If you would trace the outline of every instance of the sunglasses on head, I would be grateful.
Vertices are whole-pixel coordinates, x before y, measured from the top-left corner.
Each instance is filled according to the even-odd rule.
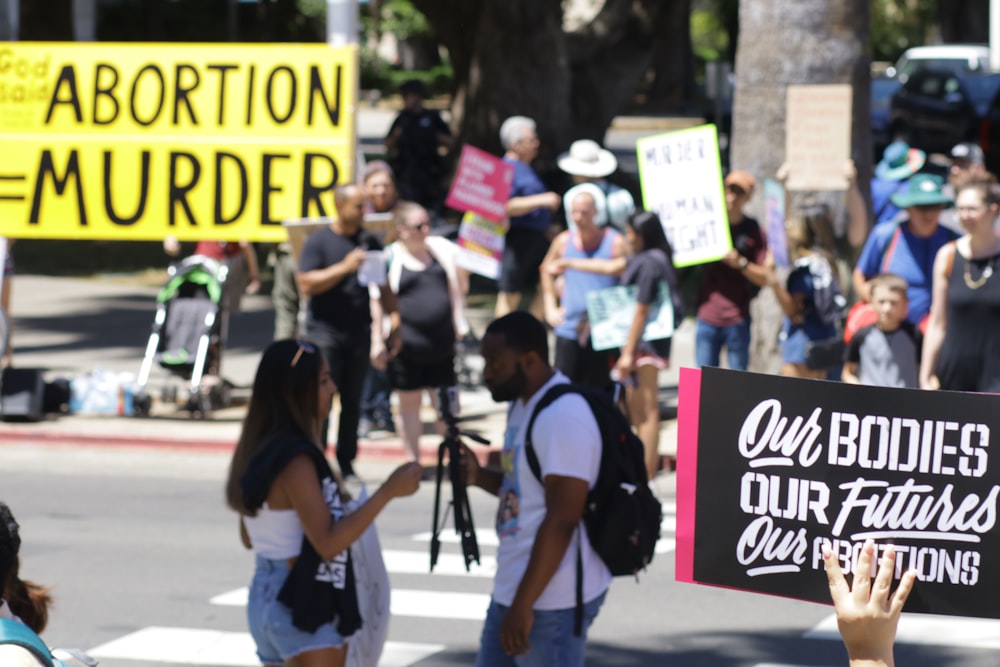
[[[294,368],[304,352],[310,354],[316,354],[317,351],[315,346],[311,343],[303,339],[299,339],[296,341],[298,348],[296,353],[293,357],[290,364],[290,368]]]

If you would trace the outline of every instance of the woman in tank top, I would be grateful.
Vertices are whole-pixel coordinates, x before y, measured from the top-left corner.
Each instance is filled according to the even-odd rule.
[[[263,665],[293,664],[299,667],[325,667],[345,665],[349,638],[361,626],[350,548],[390,500],[416,492],[422,473],[416,464],[401,465],[369,499],[348,512],[348,496],[319,443],[321,425],[328,415],[335,390],[328,366],[317,347],[308,341],[283,340],[272,343],[261,357],[240,438],[232,458],[226,488],[227,504],[240,515],[240,531],[244,546],[255,551],[256,565],[247,606],[249,626]]]
[[[429,236],[430,220],[428,212],[420,205],[408,202],[397,207],[395,218],[395,232],[398,240],[385,249],[387,261],[387,285],[397,297],[402,333],[402,345],[398,354],[388,362],[388,373],[391,386],[397,392],[400,429],[407,456],[414,461],[419,460],[419,438],[423,431],[420,409],[424,391],[456,385],[455,359],[456,341],[470,331],[464,315],[465,296],[468,286],[468,274],[454,263],[458,247],[443,237]],[[436,392],[430,391],[432,403],[436,406]],[[439,431],[443,433],[443,426],[438,424]]]
[[[1000,209],[1000,189],[994,176],[987,173],[972,176],[957,185],[956,209],[966,235],[940,248],[934,262],[931,314],[924,342],[920,371],[920,388],[1000,393],[1000,274],[1000,241],[994,231],[994,223]]]

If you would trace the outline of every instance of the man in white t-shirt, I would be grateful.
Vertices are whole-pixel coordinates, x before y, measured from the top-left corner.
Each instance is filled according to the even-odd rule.
[[[499,543],[493,594],[481,638],[476,667],[512,666],[584,665],[586,631],[596,617],[612,578],[608,569],[591,546],[581,522],[588,493],[597,480],[602,447],[598,425],[584,399],[575,393],[561,397],[539,413],[533,425],[532,438],[544,484],[533,475],[524,454],[525,428],[537,402],[551,386],[569,381],[550,366],[546,331],[543,324],[526,312],[515,311],[491,323],[483,336],[481,348],[485,363],[483,380],[495,401],[511,401],[501,458],[502,469],[481,468],[469,451],[464,458],[467,484],[478,486],[500,498],[497,520]],[[580,636],[573,635],[576,605],[577,541],[582,539],[583,624]]]

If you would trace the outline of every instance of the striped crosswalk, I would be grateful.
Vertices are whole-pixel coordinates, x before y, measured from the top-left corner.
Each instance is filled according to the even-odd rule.
[[[403,667],[413,665],[447,649],[447,639],[454,636],[455,621],[468,622],[467,636],[475,637],[488,607],[491,583],[497,568],[494,552],[498,540],[492,529],[477,530],[477,539],[482,551],[479,564],[472,564],[467,571],[455,531],[446,531],[441,535],[442,549],[432,575],[429,571],[429,532],[416,533],[383,550],[383,558],[392,583],[390,610],[393,617],[440,621],[441,631],[425,641],[397,641],[393,636],[393,625],[380,665]],[[104,660],[114,659],[207,667],[249,667],[259,665],[253,641],[248,632],[184,627],[149,626],[93,648],[89,652],[93,657]],[[657,547],[658,554],[674,551],[675,508],[672,502],[665,502],[661,539]],[[248,589],[243,587],[214,594],[206,602],[211,606],[246,607]]]

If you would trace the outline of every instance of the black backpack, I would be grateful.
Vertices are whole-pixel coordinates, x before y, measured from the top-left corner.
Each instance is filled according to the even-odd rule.
[[[542,481],[540,466],[531,439],[531,433],[538,414],[559,397],[572,393],[580,395],[587,401],[599,428],[603,445],[598,479],[588,494],[583,520],[591,545],[604,562],[613,576],[635,575],[652,561],[662,522],[662,506],[648,486],[642,442],[633,431],[626,416],[617,408],[609,394],[593,388],[571,384],[559,384],[550,388],[537,403],[528,421],[525,437],[525,453],[528,465],[537,480]],[[577,599],[575,633],[579,635],[582,628],[582,552],[578,548],[576,589]]]

